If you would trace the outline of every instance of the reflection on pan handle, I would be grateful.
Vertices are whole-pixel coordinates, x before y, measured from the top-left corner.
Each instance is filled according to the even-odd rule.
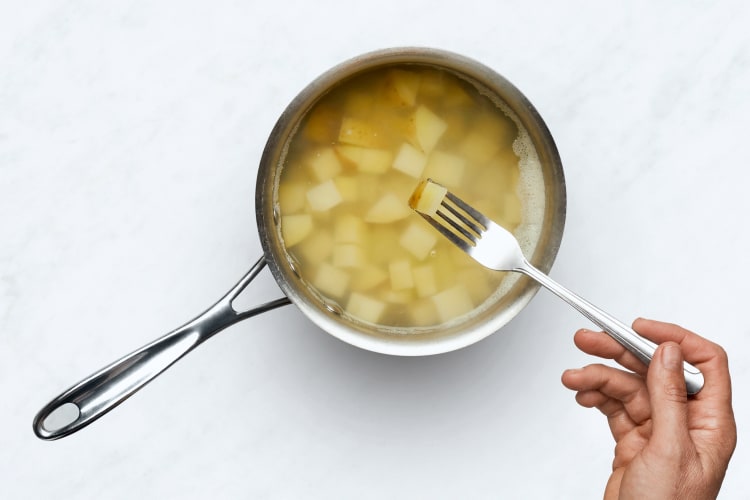
[[[54,440],[72,434],[94,421],[115,407],[137,391],[198,345],[227,327],[247,318],[290,303],[286,296],[241,312],[236,311],[232,303],[266,265],[265,257],[261,257],[244,277],[221,299],[199,316],[173,331],[129,354],[96,372],[65,391],[41,409],[33,420],[33,431],[42,440]]]

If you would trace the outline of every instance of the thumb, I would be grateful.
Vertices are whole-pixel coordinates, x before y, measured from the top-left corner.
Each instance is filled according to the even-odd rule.
[[[689,442],[687,396],[683,370],[683,356],[679,345],[674,342],[665,342],[658,347],[649,367],[647,375],[647,383],[652,413],[652,439],[655,449],[676,457],[683,451],[685,445]]]

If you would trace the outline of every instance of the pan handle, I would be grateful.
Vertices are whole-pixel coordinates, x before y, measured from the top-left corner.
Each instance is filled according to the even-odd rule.
[[[261,257],[244,277],[221,299],[199,316],[173,331],[114,362],[79,382],[54,399],[40,410],[33,420],[33,429],[38,438],[45,440],[55,440],[76,432],[108,412],[144,386],[182,357],[207,339],[231,325],[247,318],[290,303],[286,296],[263,304],[246,311],[238,312],[231,304],[266,265],[265,257]]]

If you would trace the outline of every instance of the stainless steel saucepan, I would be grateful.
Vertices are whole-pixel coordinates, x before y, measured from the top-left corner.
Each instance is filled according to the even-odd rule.
[[[34,432],[41,439],[54,440],[71,434],[91,423],[122,402],[194,348],[223,329],[245,319],[292,302],[315,324],[337,338],[364,349],[387,354],[409,356],[427,355],[451,351],[472,344],[498,330],[520,312],[538,290],[538,285],[527,279],[519,279],[501,298],[460,323],[423,329],[414,334],[389,328],[381,328],[348,319],[341,311],[322,302],[300,279],[293,263],[286,254],[281,241],[277,203],[277,187],[289,140],[310,108],[334,86],[363,72],[386,66],[408,64],[431,66],[451,72],[475,87],[484,95],[507,106],[515,113],[532,140],[542,166],[544,189],[544,210],[539,237],[529,261],[543,272],[549,272],[559,247],[564,226],[566,203],[565,181],[559,155],[548,129],[535,109],[519,90],[503,77],[480,63],[459,55],[439,50],[423,48],[398,48],[378,51],[353,58],[327,71],[302,90],[281,115],[269,137],[259,165],[255,199],[257,223],[263,254],[248,273],[221,299],[199,316],[164,336],[101,369],[70,388],[42,408],[33,421]],[[284,296],[248,310],[237,310],[232,303],[267,264]]]

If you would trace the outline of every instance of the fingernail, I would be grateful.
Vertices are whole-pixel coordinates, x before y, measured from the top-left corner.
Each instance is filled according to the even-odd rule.
[[[678,346],[673,344],[668,344],[663,347],[662,360],[663,366],[667,369],[671,371],[681,371],[682,357],[681,352]]]

